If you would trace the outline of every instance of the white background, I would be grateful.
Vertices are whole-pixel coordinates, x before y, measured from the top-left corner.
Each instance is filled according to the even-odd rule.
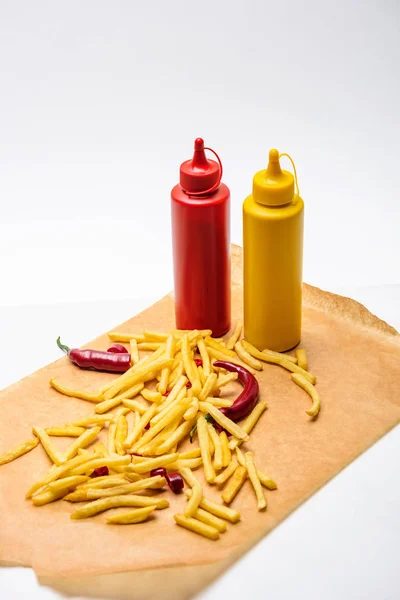
[[[332,2],[302,1],[127,1],[78,0],[56,1],[1,0],[0,5],[0,318],[2,338],[0,387],[6,385],[59,356],[53,346],[56,335],[67,331],[70,343],[76,346],[128,317],[172,288],[169,218],[169,190],[178,180],[179,163],[190,157],[194,138],[200,136],[219,153],[224,164],[224,180],[232,190],[232,241],[241,243],[241,202],[250,191],[253,173],[265,166],[270,146],[291,154],[297,165],[301,193],[306,203],[305,280],[320,287],[353,295],[399,327],[400,210],[398,176],[400,115],[399,58],[400,5],[397,0]],[[250,572],[254,578],[248,590],[261,597],[294,598],[398,599],[397,541],[400,533],[398,472],[399,434],[395,430],[300,509],[222,580],[206,598],[234,597],[239,582]],[[50,592],[29,587],[29,573],[0,570],[0,598],[21,598],[29,592],[35,600],[53,597]],[[18,350],[26,334],[34,340],[37,348],[22,357]]]

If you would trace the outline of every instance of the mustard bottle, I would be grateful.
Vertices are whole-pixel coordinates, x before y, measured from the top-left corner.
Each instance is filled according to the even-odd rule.
[[[301,336],[302,286],[304,202],[300,197],[295,166],[289,155],[280,153],[275,148],[269,152],[269,163],[267,169],[259,171],[254,175],[252,194],[245,199],[243,206],[243,249],[244,271],[244,338],[260,350],[267,349],[281,352],[291,349],[299,343]],[[293,165],[294,176],[289,172],[281,169],[279,160],[283,156],[288,157]],[[294,186],[296,180],[296,194]]]

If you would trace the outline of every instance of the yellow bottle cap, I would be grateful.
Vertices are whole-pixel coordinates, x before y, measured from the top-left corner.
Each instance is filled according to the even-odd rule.
[[[289,172],[281,169],[279,160],[282,155],[275,149],[271,149],[269,153],[269,163],[267,168],[256,173],[253,179],[253,197],[255,201],[264,205],[271,206],[276,206],[288,204],[293,200],[294,194],[294,176]]]

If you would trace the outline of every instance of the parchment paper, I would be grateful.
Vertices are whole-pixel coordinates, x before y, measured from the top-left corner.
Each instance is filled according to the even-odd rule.
[[[254,451],[258,467],[277,481],[279,490],[267,493],[268,509],[264,514],[257,511],[255,497],[248,482],[232,504],[243,515],[240,524],[229,526],[218,542],[211,542],[176,526],[172,515],[183,510],[186,498],[166,492],[171,503],[170,509],[159,511],[151,522],[132,526],[107,526],[102,516],[75,522],[68,517],[76,506],[62,501],[37,508],[24,498],[26,490],[48,470],[50,462],[40,446],[22,458],[0,468],[0,564],[32,566],[42,582],[71,593],[112,598],[188,598],[207,584],[271,530],[302,502],[400,421],[400,337],[394,329],[370,313],[357,302],[304,285],[303,345],[307,350],[310,371],[317,376],[322,405],[319,417],[314,422],[304,413],[311,403],[309,397],[291,381],[289,373],[277,366],[266,365],[259,377],[262,398],[268,402],[268,409],[251,435],[250,447]],[[31,425],[49,426],[63,424],[94,411],[94,405],[81,400],[64,397],[49,387],[49,378],[56,376],[65,383],[94,391],[114,376],[79,370],[66,358],[62,358],[2,391],[0,395],[0,453],[31,437]],[[114,329],[140,333],[143,328],[166,330],[174,327],[173,297],[168,295],[145,311]],[[232,322],[242,315],[241,248],[232,247],[233,293]],[[86,345],[95,348],[107,348],[107,336],[103,335]],[[205,486],[207,497],[220,501],[220,491],[214,486]],[[62,450],[71,440],[53,438]]]

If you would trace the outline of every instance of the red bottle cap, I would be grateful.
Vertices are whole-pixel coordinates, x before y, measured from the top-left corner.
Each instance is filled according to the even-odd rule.
[[[217,154],[210,148],[205,148],[203,138],[196,138],[194,145],[194,153],[193,158],[182,163],[180,167],[180,184],[184,191],[190,195],[199,195],[213,192],[219,187],[222,176],[222,164]],[[208,160],[205,154],[205,150],[209,150],[214,153],[218,161]]]

